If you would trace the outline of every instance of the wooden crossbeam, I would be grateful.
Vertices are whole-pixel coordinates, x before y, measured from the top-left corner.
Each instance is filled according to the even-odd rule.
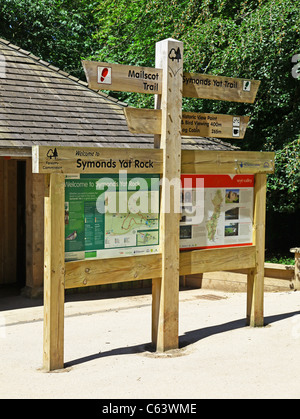
[[[147,255],[96,260],[73,261],[65,263],[65,288],[68,289],[107,284],[149,279],[159,277],[161,273],[162,263],[162,254]],[[243,246],[231,248],[209,249],[187,251],[181,251],[179,259],[179,275],[187,275],[224,270],[240,269],[247,268],[254,268],[256,263],[256,251],[255,246]]]
[[[188,174],[240,174],[273,173],[275,161],[275,153],[271,152],[226,151],[189,150],[182,150],[181,168],[181,172]]]

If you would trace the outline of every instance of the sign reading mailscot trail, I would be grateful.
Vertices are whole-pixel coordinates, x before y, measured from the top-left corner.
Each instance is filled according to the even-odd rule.
[[[162,82],[162,70],[153,68],[129,66],[129,65],[112,64],[99,62],[82,61],[86,75],[89,82],[89,87],[93,89],[97,89],[140,93],[161,94]]]

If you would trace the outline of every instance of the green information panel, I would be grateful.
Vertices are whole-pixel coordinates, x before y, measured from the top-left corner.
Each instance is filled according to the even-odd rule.
[[[73,176],[66,176],[65,187],[65,261],[82,260],[89,258],[107,258],[136,255],[159,252],[159,197],[160,175],[131,175],[121,172],[110,176],[100,175],[84,174]]]

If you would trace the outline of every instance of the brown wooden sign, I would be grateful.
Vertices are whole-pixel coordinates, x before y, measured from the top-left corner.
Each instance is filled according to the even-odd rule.
[[[196,136],[218,138],[232,138],[243,139],[245,134],[249,118],[248,116],[235,116],[219,114],[183,112],[181,122],[181,136]],[[125,108],[124,112],[127,120],[127,124],[130,131],[135,134],[161,134],[161,110],[130,108]]]
[[[89,87],[96,90],[107,90],[154,94],[162,94],[162,69],[147,67],[142,67],[84,60],[82,62],[88,82]],[[250,103],[254,102],[261,81],[246,79],[183,72],[183,83],[182,96],[189,97],[210,99]]]
[[[89,87],[92,89],[101,90],[106,90],[154,94],[161,94],[162,88],[162,70],[154,68],[133,66],[128,65],[112,64],[103,62],[87,61],[82,61]]]
[[[33,173],[63,173],[67,174],[88,173],[115,173],[121,170],[125,170],[129,173],[162,173],[162,150],[152,150],[149,155],[149,150],[145,149],[100,148],[98,147],[67,147],[33,146],[32,151],[32,157]]]
[[[183,96],[188,97],[210,99],[239,102],[251,103],[255,102],[255,98],[261,81],[247,79],[235,78],[202,74],[190,73],[185,72],[183,75]]]

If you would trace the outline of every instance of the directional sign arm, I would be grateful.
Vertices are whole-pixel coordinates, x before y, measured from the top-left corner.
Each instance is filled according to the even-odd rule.
[[[127,107],[128,108],[124,108],[124,113],[126,118],[129,131],[134,134],[161,134],[161,109],[143,109]]]
[[[190,73],[184,72],[183,75],[183,97],[189,97],[220,100],[237,102],[252,103],[255,101],[256,95],[261,81],[247,79],[218,76],[203,74]]]
[[[249,116],[235,116],[219,114],[183,112],[182,114],[181,129],[181,136],[194,136],[218,138],[230,138],[243,139],[249,120]],[[125,108],[124,111],[130,132],[137,134],[161,134],[161,110],[130,108]]]
[[[153,94],[161,94],[162,84],[162,69],[147,67],[141,67],[107,63],[103,62],[89,61],[82,61],[89,88],[97,90],[108,90],[140,93]]]

